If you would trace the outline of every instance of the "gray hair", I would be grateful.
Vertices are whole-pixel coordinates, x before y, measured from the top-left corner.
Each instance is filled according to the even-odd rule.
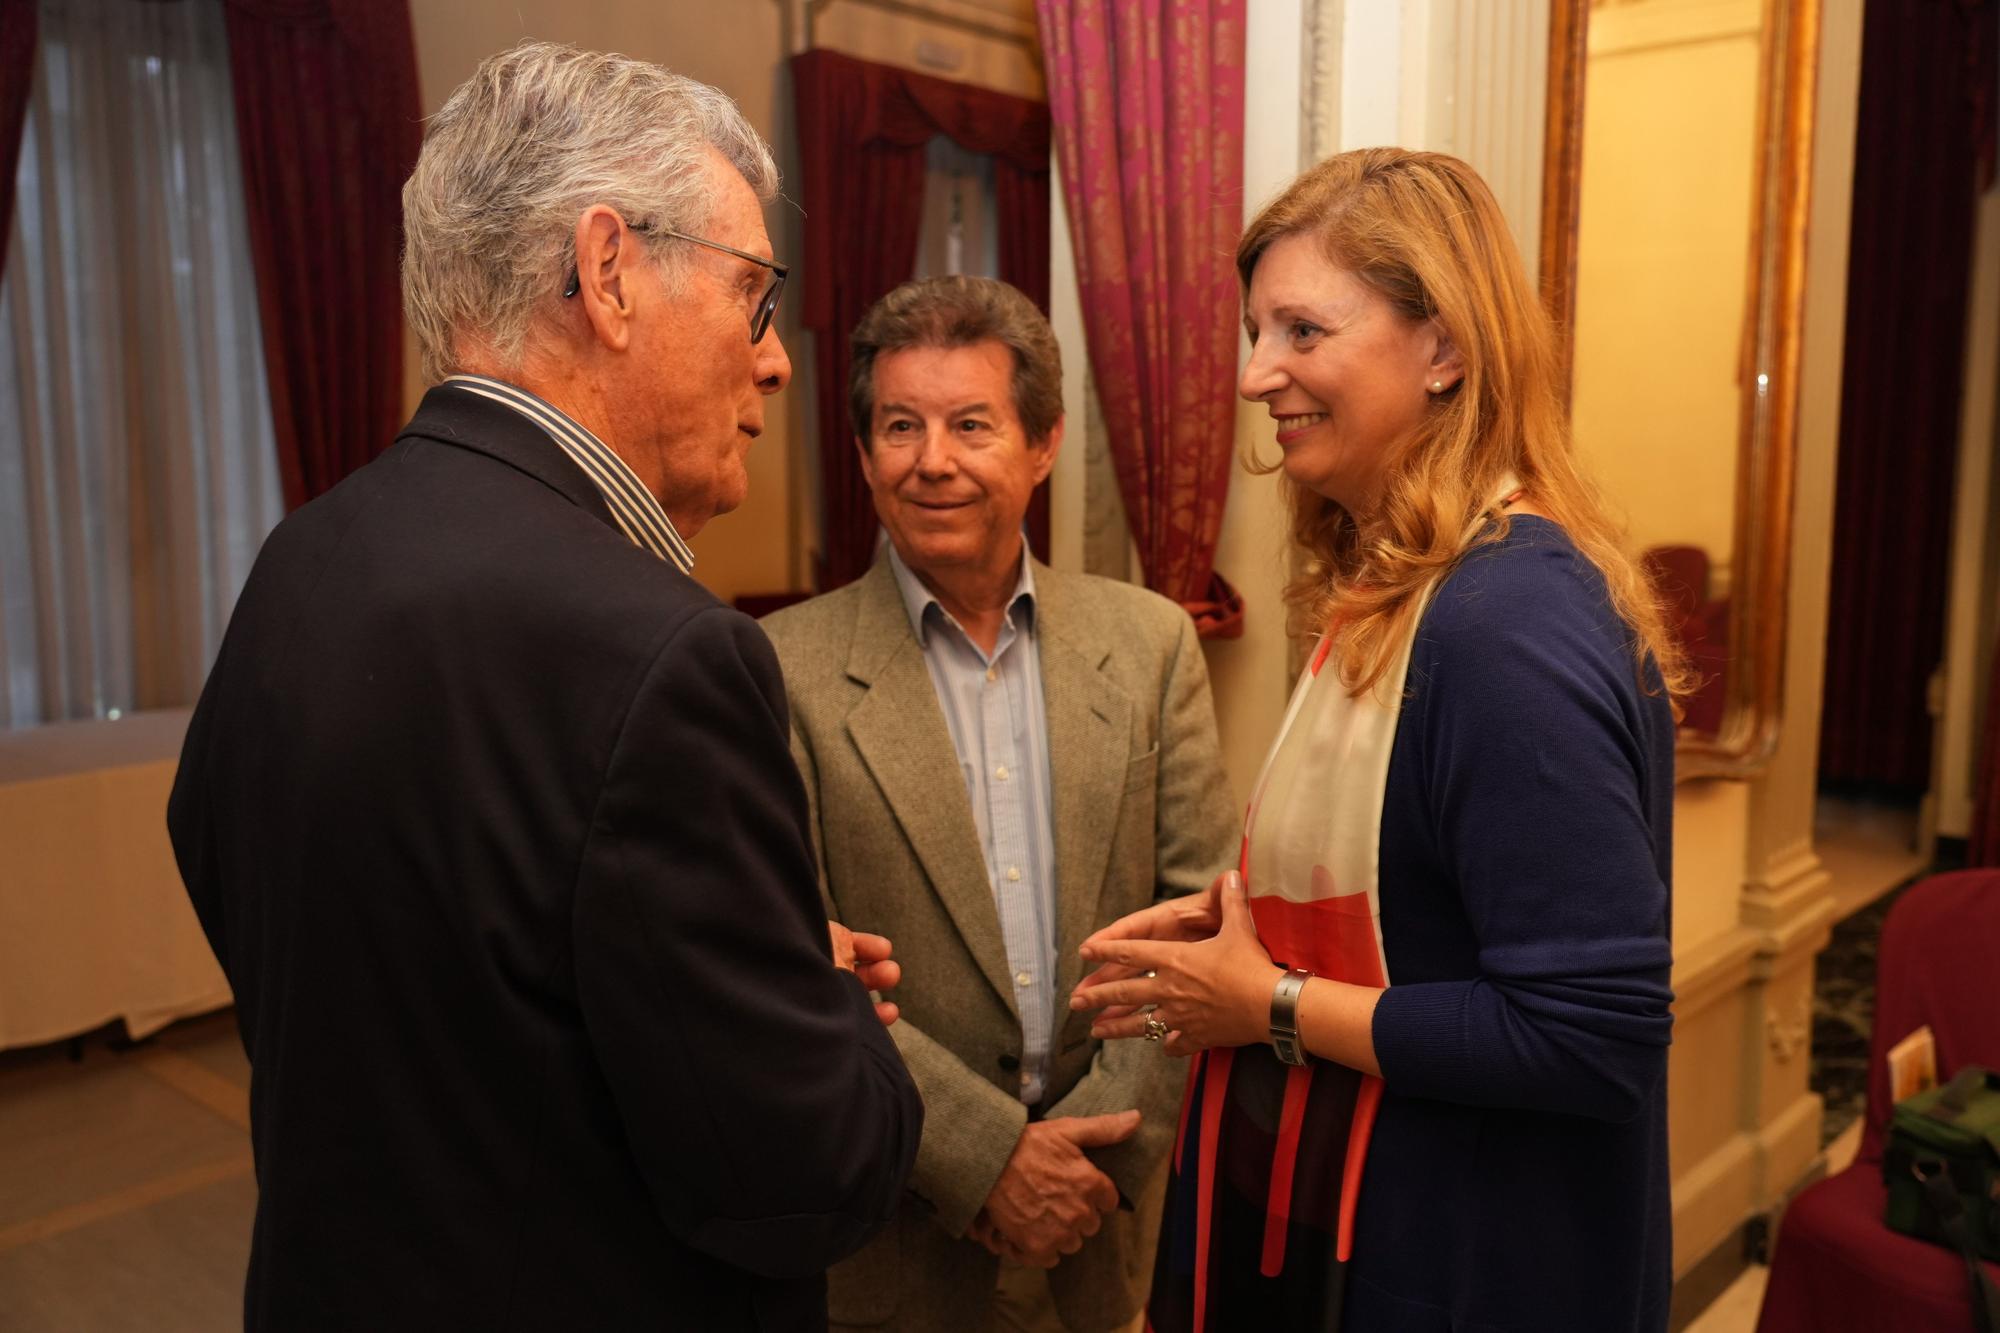
[[[434,382],[457,368],[457,342],[468,336],[507,365],[518,365],[538,311],[557,302],[573,256],[575,223],[584,209],[599,203],[615,208],[628,223],[699,233],[712,205],[708,166],[711,149],[729,161],[766,205],[777,195],[778,174],[769,148],[725,93],[650,63],[543,42],[526,42],[484,60],[430,121],[417,165],[402,189],[405,241],[401,273],[405,317],[419,340],[426,382]],[[671,280],[678,264],[662,263]]]

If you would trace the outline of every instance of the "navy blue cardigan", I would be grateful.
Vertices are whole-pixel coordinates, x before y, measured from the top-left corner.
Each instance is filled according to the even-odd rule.
[[[1522,1330],[1603,1333],[1665,1329],[1671,1280],[1666,1075],[1671,1016],[1669,909],[1674,724],[1653,672],[1642,687],[1625,625],[1609,610],[1602,581],[1553,522],[1525,516],[1503,541],[1476,549],[1447,580],[1421,623],[1388,777],[1380,862],[1382,925],[1390,978],[1372,1027],[1386,1086],[1359,1206],[1344,1325],[1347,1330]]]

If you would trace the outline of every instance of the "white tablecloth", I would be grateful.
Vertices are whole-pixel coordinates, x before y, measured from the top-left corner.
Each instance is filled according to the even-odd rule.
[[[179,880],[165,828],[165,807],[189,710],[133,714],[118,721],[70,723],[0,734],[0,1049],[59,1040],[120,1018],[134,1037],[142,1036],[175,1019],[227,1006],[232,997]]]

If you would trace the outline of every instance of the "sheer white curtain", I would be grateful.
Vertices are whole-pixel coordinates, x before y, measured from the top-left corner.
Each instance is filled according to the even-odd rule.
[[[259,543],[283,513],[244,216],[221,0],[42,0],[39,58],[18,173],[16,215],[0,290],[0,659],[6,670],[0,729],[182,704],[194,699]]]
[[[949,275],[998,276],[998,234],[996,189],[992,157],[967,151],[940,134],[927,144],[924,210],[920,226],[916,278]]]

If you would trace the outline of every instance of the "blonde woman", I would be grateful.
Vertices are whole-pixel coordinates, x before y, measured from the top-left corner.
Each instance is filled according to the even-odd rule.
[[[1249,226],[1237,250],[1252,351],[1239,390],[1271,411],[1303,571],[1288,600],[1319,642],[1253,794],[1241,867],[1199,896],[1134,913],[1088,939],[1075,1008],[1103,1008],[1094,1031],[1194,1055],[1149,1312],[1155,1333],[1248,1329],[1651,1331],[1666,1327],[1670,1279],[1665,1077],[1671,1022],[1669,911],[1674,692],[1686,676],[1650,592],[1570,450],[1553,337],[1491,192],[1466,164],[1441,155],[1381,148],[1338,155],[1301,176]]]

